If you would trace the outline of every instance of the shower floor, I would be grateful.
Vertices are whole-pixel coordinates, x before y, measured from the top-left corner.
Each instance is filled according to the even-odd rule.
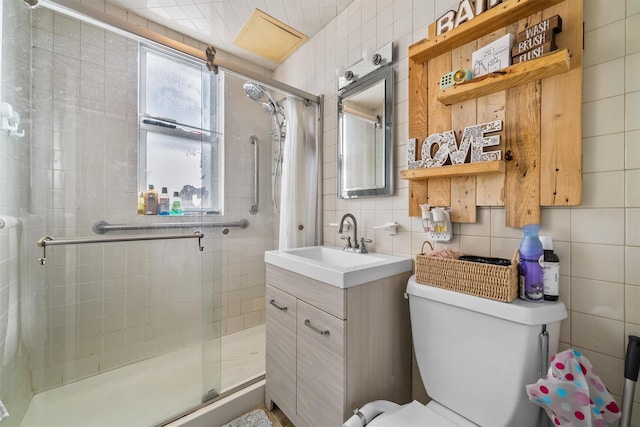
[[[203,393],[202,352],[198,345],[123,367],[37,394],[33,397],[20,427],[58,426],[63,427],[139,427],[157,424],[200,404]],[[265,371],[265,324],[222,337],[221,362],[221,390],[227,390]]]

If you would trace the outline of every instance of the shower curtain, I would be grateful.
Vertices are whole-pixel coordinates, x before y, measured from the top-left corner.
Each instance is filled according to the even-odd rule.
[[[289,97],[287,99],[285,115],[287,119],[286,134],[284,144],[282,174],[282,186],[279,233],[279,249],[283,250],[291,248],[309,246],[317,244],[316,228],[317,216],[318,169],[317,159],[319,154],[315,136],[315,117],[313,105],[306,106],[302,101]]]

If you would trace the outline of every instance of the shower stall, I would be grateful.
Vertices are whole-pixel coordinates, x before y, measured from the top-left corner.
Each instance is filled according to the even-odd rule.
[[[163,37],[149,39],[112,28],[53,7],[29,8],[23,0],[5,0],[0,7],[1,39],[0,210],[0,401],[9,414],[2,426],[129,426],[159,425],[261,379],[264,372],[264,251],[279,247],[282,167],[289,123],[286,111],[295,108],[314,125],[304,130],[314,142],[315,163],[320,165],[321,99],[230,65],[189,47],[180,51],[162,45]],[[185,215],[139,215],[138,198],[151,184],[178,193]],[[164,104],[175,103],[178,111],[192,111],[194,96],[174,96],[164,87],[175,80],[176,85],[199,93],[198,112],[174,119],[153,108],[145,93],[155,93]],[[181,73],[164,72],[162,79],[154,79],[154,63],[148,52],[166,60],[176,58],[198,72],[192,82]],[[181,170],[197,178],[175,178]]]

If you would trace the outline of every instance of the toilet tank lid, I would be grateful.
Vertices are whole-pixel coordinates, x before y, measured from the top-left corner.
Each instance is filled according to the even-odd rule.
[[[408,295],[451,305],[503,319],[527,325],[545,325],[560,321],[567,317],[567,312],[563,303],[559,301],[546,301],[542,303],[532,303],[517,299],[510,303],[502,302],[475,296],[417,283],[414,275],[409,278],[406,291]]]

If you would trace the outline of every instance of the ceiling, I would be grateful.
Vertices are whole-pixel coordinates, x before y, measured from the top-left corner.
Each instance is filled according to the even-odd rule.
[[[353,0],[106,0],[106,2],[127,11],[131,11],[140,16],[198,40],[272,70],[276,68],[278,64],[251,53],[232,44],[232,41],[254,9],[259,9],[311,38],[331,20],[347,7]]]

